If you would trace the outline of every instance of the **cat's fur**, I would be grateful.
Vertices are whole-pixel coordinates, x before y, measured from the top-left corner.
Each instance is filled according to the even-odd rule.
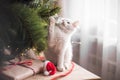
[[[48,49],[46,53],[45,54],[46,58],[51,61],[55,64],[57,65],[58,72],[59,71],[64,71],[64,70],[69,68],[71,63],[72,57],[72,52],[71,37],[72,35],[75,31],[78,24],[78,21],[72,23],[71,21],[70,23],[70,20],[64,18],[53,16],[51,17],[50,18],[50,24],[48,28]]]

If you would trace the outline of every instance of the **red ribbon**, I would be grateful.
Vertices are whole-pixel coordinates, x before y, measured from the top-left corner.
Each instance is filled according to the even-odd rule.
[[[49,80],[57,80],[59,78],[64,77],[68,75],[73,71],[74,67],[74,63],[72,61],[71,65],[72,63],[72,68],[67,72],[63,74],[61,74],[57,76],[56,76]]]
[[[46,60],[45,59],[45,57],[43,56],[38,56],[38,59],[42,61]]]
[[[28,60],[19,62],[13,63],[9,64],[11,65],[20,65],[24,64],[30,66],[32,65],[32,60]]]
[[[10,69],[17,65],[24,65],[31,66],[33,62],[31,61],[33,60],[25,60],[27,61],[22,61],[14,63],[15,62],[10,62],[9,66],[8,66],[2,69],[6,70]]]

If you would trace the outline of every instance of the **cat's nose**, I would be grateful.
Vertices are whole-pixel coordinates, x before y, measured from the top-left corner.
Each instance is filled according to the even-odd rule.
[[[64,22],[64,20],[61,21]]]
[[[61,21],[63,22],[61,23],[66,24],[64,20]]]

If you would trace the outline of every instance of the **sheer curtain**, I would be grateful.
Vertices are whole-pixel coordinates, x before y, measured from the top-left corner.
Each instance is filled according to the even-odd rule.
[[[85,68],[98,75],[102,77],[102,80],[120,80],[120,0],[60,0],[61,5],[62,9],[62,16],[69,18],[73,20],[79,20],[80,22],[80,34],[79,38],[80,38],[82,44],[80,46],[79,51],[80,49],[79,55],[79,59],[78,63]],[[78,56],[73,56],[77,58]]]

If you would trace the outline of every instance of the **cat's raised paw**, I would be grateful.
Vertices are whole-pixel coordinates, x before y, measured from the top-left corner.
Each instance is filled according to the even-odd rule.
[[[51,16],[49,19],[50,19],[50,24],[56,23],[55,22],[55,21],[54,17]]]

